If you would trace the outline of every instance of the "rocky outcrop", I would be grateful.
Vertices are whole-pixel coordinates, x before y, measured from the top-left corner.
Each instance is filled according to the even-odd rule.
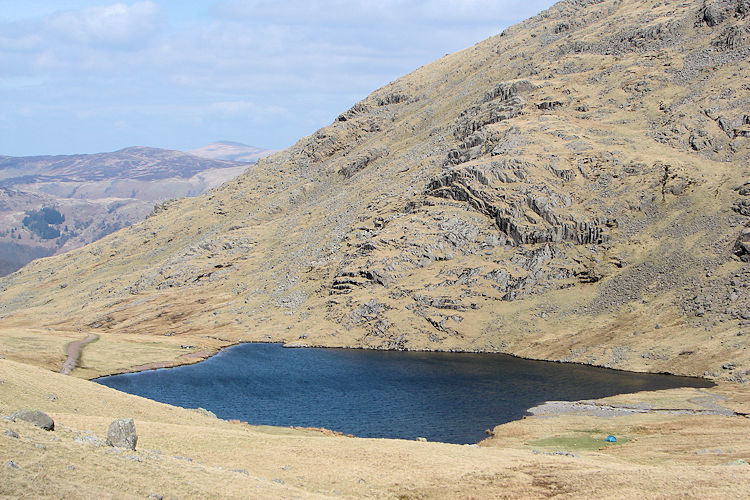
[[[733,249],[735,253],[742,261],[746,262],[750,262],[750,227],[745,227],[741,232],[736,241]]]
[[[745,216],[750,216],[750,199],[744,199],[737,202],[733,205],[732,209],[739,214]]]
[[[744,17],[750,14],[750,2],[747,0],[706,0],[700,14],[700,20],[710,27],[716,27],[728,19],[734,17]]]
[[[345,178],[349,178],[366,167],[374,161],[388,154],[387,150],[383,148],[368,149],[365,153],[359,155],[345,166],[340,168],[338,172],[341,175]]]
[[[511,244],[519,245],[568,241],[577,244],[603,244],[609,240],[608,228],[613,226],[614,222],[604,219],[579,220],[576,216],[568,214],[571,203],[570,198],[554,191],[546,184],[532,184],[527,180],[529,165],[517,160],[493,160],[488,163],[461,166],[449,169],[446,173],[430,181],[426,189],[427,195],[467,202],[474,208],[494,219],[497,228]],[[516,187],[507,184],[521,184]]]
[[[10,415],[13,421],[24,421],[48,431],[53,431],[55,427],[53,419],[47,415],[47,414],[37,410],[19,410]]]
[[[378,284],[383,286],[387,286],[391,279],[386,272],[381,270],[367,269],[359,269],[356,271],[342,271],[335,277],[331,286],[331,294],[345,294],[349,293],[356,287],[362,287],[371,284]]]
[[[133,419],[129,418],[127,419],[118,419],[113,421],[109,426],[107,434],[106,443],[108,446],[133,450],[136,450],[137,436]]]
[[[487,134],[483,131],[487,125],[498,123],[520,115],[525,104],[524,99],[519,95],[533,89],[534,85],[524,80],[517,82],[506,82],[499,84],[492,90],[487,92],[480,103],[465,110],[459,114],[456,127],[453,133],[454,137],[461,141],[457,148],[451,150],[448,154],[448,162],[452,164],[464,163],[493,150],[495,146],[492,142],[487,142]]]
[[[456,127],[453,134],[457,139],[462,140],[489,125],[518,116],[521,112],[525,101],[521,98],[522,94],[534,89],[536,87],[528,81],[523,80],[516,82],[504,82],[499,84],[493,89],[487,92],[478,104],[467,109],[459,114]]]
[[[496,220],[498,228],[516,244],[528,244],[569,241],[578,244],[595,244],[599,245],[608,241],[605,224],[596,219],[589,221],[563,221],[550,228],[538,229],[528,224],[518,224],[512,215],[497,215]]]

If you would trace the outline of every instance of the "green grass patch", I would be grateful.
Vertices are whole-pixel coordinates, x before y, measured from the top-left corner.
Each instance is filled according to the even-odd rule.
[[[630,441],[630,439],[617,437],[618,441],[615,443],[609,443],[605,441],[606,435],[595,435],[550,437],[528,442],[530,446],[541,448],[553,448],[560,451],[585,450],[596,450],[603,447],[610,446],[616,446]]]

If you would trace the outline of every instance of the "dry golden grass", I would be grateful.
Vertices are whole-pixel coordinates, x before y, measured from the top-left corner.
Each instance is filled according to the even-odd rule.
[[[0,360],[0,415],[23,407],[44,410],[56,420],[56,431],[47,432],[27,424],[0,419],[0,495],[12,497],[144,498],[154,494],[170,498],[329,498],[497,498],[544,497],[556,495],[630,498],[690,495],[708,497],[741,498],[750,483],[750,465],[720,465],[750,455],[750,446],[736,436],[747,435],[748,419],[740,417],[708,417],[651,415],[605,418],[579,416],[533,417],[494,428],[495,436],[478,447],[397,440],[348,438],[319,432],[229,423],[193,410],[174,407],[119,392],[97,384],[6,360]],[[93,435],[103,442],[111,419],[133,417],[139,437],[137,451],[121,451],[74,440]],[[703,391],[679,389],[642,395],[607,398],[608,403],[644,402],[677,405],[700,394],[718,394],[724,389]],[[627,443],[605,447],[603,437],[612,432]],[[1,433],[10,428],[21,436],[16,440]],[[554,451],[572,451],[577,456],[553,455]],[[8,460],[16,463],[20,468],[7,467]],[[589,446],[599,439],[599,449]],[[580,441],[588,446],[570,447]]]

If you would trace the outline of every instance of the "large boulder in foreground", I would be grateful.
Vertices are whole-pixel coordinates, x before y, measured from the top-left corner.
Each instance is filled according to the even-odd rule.
[[[137,441],[137,435],[136,433],[133,418],[127,419],[118,419],[113,421],[108,428],[107,439],[106,441],[107,445],[114,447],[135,450]]]
[[[53,419],[43,412],[35,410],[21,410],[14,412],[11,416],[12,421],[25,421],[37,426],[45,430],[50,431],[54,431],[54,423]]]

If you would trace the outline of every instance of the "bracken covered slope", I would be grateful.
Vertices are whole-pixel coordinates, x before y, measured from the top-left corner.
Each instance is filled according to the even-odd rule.
[[[634,370],[663,371],[743,380],[750,367],[750,165],[750,1],[699,2],[566,0],[497,36],[424,67],[380,89],[295,146],[263,160],[238,179],[202,197],[175,202],[145,221],[75,252],[37,262],[1,281],[0,328],[45,327],[45,336],[89,328],[109,339],[118,336],[137,342],[172,342],[210,347],[240,340],[274,340],[297,344],[399,349],[502,351],[528,357],[580,362]]]

